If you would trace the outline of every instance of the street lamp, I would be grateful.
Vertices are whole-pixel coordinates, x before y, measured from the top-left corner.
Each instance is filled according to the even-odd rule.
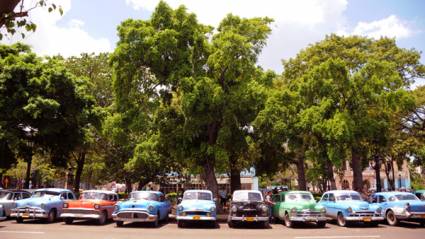
[[[28,189],[30,186],[31,168],[33,152],[34,144],[34,140],[33,138],[38,131],[38,130],[27,125],[20,125],[19,127],[24,131],[25,139],[25,146],[26,146],[24,154],[25,161],[27,162],[26,176],[25,179],[24,188]]]

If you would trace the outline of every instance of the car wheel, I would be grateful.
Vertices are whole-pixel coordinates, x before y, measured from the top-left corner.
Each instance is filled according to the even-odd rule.
[[[184,222],[182,221],[177,221],[178,228],[183,228],[184,226]]]
[[[267,221],[263,222],[264,229],[265,228],[269,228],[270,226],[270,225],[269,221]]]
[[[74,219],[72,218],[68,218],[70,217],[64,219],[66,225],[67,224],[72,224]]]
[[[386,216],[387,223],[391,226],[395,226],[399,223],[397,218],[395,214],[392,210],[388,210],[390,211],[387,211]]]
[[[47,221],[48,223],[52,223],[56,221],[56,211],[55,209],[51,209],[48,214]]]
[[[103,211],[100,216],[97,222],[98,225],[102,225],[106,223],[107,219],[107,213],[104,211]]]
[[[293,227],[293,224],[289,217],[289,214],[287,213],[285,213],[284,219],[284,223],[286,227],[291,228]]]
[[[321,228],[325,228],[326,226],[326,221],[320,221],[316,223],[317,227]]]
[[[342,213],[340,211],[337,216],[337,224],[342,227],[345,227],[347,224],[345,219]]]
[[[124,222],[122,221],[116,221],[116,226],[118,227],[122,227],[124,224]]]
[[[23,223],[24,219],[21,217],[17,217],[16,220],[17,223]]]

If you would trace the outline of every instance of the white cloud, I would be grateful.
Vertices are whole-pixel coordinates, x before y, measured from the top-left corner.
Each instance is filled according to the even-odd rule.
[[[309,0],[287,1],[265,0],[260,1],[256,0],[217,0],[213,1],[191,0],[166,0],[167,3],[174,8],[182,4],[186,6],[188,10],[196,14],[200,22],[216,26],[226,14],[230,13],[244,17],[258,17],[265,16],[272,17],[275,21],[272,25],[272,33],[268,40],[268,44],[260,57],[259,62],[264,68],[278,71],[282,71],[281,60],[294,56],[300,49],[305,47],[309,44],[322,39],[327,34],[338,31],[345,25],[345,19],[343,14],[347,6],[347,0]],[[150,11],[154,10],[160,0],[126,0],[126,3],[136,9],[144,9]]]
[[[59,23],[63,17],[57,12],[49,13],[46,8],[37,8],[30,12],[30,20],[37,24],[37,28],[34,33],[22,31],[27,35],[24,39],[20,39],[20,34],[17,34],[11,38],[5,40],[5,42],[10,43],[21,41],[32,46],[35,52],[42,55],[54,55],[59,54],[66,56],[78,55],[83,52],[93,52],[97,53],[101,52],[112,51],[112,47],[110,41],[106,38],[95,38],[83,29],[84,23],[83,21],[77,19],[73,19],[65,26],[60,26]],[[64,14],[65,16],[71,8],[71,0],[55,0],[55,3],[63,8]],[[26,1],[26,5],[31,6],[35,0],[31,1]]]
[[[406,38],[410,37],[414,32],[409,28],[408,23],[403,21],[394,15],[391,15],[386,18],[380,20],[369,22],[359,22],[355,27],[351,33],[353,35],[359,35],[366,36],[377,39],[383,36],[388,37],[394,37],[398,39]]]

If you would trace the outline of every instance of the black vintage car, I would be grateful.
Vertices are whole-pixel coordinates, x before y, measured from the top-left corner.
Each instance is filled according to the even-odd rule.
[[[262,195],[260,191],[254,190],[237,190],[233,192],[232,200],[230,210],[228,218],[228,223],[229,227],[234,227],[236,223],[256,223],[254,222],[262,223],[265,227],[269,227],[269,222],[270,212],[269,208],[265,203]]]

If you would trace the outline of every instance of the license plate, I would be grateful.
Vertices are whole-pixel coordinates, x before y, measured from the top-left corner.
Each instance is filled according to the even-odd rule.
[[[365,222],[370,222],[373,220],[369,217],[364,217],[363,220]]]
[[[248,222],[253,222],[254,221],[254,217],[247,217],[244,219]]]
[[[199,215],[195,215],[194,217],[193,215],[193,220],[200,220],[200,216]]]
[[[26,212],[22,214],[22,217],[25,218],[29,218],[29,216],[30,216],[28,212]]]

